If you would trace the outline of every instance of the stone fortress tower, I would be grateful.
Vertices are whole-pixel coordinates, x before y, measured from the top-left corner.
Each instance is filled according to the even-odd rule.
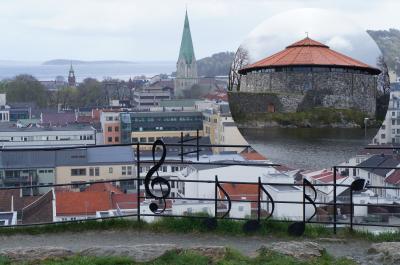
[[[238,112],[244,111],[248,113],[288,112],[297,112],[306,111],[317,107],[341,109],[354,109],[362,112],[370,117],[375,116],[377,84],[377,75],[380,74],[380,70],[331,49],[326,45],[307,37],[288,46],[284,50],[244,67],[238,71],[241,76],[240,92],[231,94],[230,102]]]
[[[189,89],[198,82],[197,67],[190,29],[188,15],[186,10],[184,25],[179,55],[177,63],[177,68],[175,82],[174,86],[175,88],[175,96],[182,96],[183,94],[182,90]]]

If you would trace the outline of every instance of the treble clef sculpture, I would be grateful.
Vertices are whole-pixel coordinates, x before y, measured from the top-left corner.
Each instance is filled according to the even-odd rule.
[[[262,206],[261,208],[262,198],[262,192],[267,195],[269,203],[271,203],[271,210],[270,210],[268,215],[265,219],[265,221],[272,217],[275,209],[275,203],[272,196],[270,194],[264,187],[261,181],[261,179],[259,176],[258,181],[258,190],[257,203],[258,207],[257,214],[257,219],[255,220],[248,220],[243,226],[243,230],[246,232],[254,232],[261,228],[261,214]]]
[[[149,209],[156,214],[160,214],[164,212],[166,208],[166,199],[169,195],[171,191],[171,186],[167,179],[160,177],[158,171],[165,161],[166,155],[166,146],[162,140],[156,140],[152,146],[152,154],[154,165],[147,173],[145,178],[144,183],[146,194],[146,196],[159,200],[163,202],[163,206],[160,210],[158,203],[153,202],[149,205]],[[156,163],[156,154],[158,146],[160,146],[162,151],[160,159]],[[159,185],[160,189],[160,193],[155,192],[155,185]],[[155,173],[157,177],[152,178]]]
[[[303,220],[299,222],[296,222],[290,225],[288,229],[289,234],[293,236],[302,236],[305,231],[305,226],[306,222],[308,222],[315,216],[317,212],[317,208],[315,202],[317,196],[317,192],[314,186],[308,180],[304,178],[303,181]],[[307,200],[312,205],[314,209],[314,213],[306,220],[306,215],[305,211],[306,205],[306,201],[304,200]],[[313,199],[307,194],[306,193],[306,186],[307,186],[312,189],[312,190],[314,194]]]

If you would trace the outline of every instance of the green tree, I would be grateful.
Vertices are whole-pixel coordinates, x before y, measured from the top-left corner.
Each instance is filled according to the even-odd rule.
[[[7,94],[7,100],[10,102],[35,102],[39,107],[44,107],[48,104],[46,91],[43,85],[34,77],[30,75],[25,74],[21,74],[8,81],[4,85],[4,90]]]
[[[78,87],[77,89],[78,97],[76,101],[80,107],[95,106],[102,106],[106,104],[106,97],[105,92],[101,83],[97,80],[93,78],[87,78],[83,80],[83,81]]]

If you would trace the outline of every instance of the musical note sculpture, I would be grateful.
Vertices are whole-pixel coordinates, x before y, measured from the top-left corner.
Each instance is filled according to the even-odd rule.
[[[260,228],[261,224],[260,225],[261,217],[261,200],[262,196],[261,195],[263,191],[267,196],[268,200],[271,204],[271,210],[265,220],[268,220],[273,215],[275,207],[275,203],[272,197],[268,191],[263,187],[260,176],[258,179],[258,196],[257,201],[258,207],[257,216],[257,220],[248,220],[243,226],[243,230],[246,232],[254,232],[258,230]]]
[[[303,179],[303,220],[299,222],[296,222],[290,225],[288,229],[288,233],[293,236],[300,236],[304,234],[306,221],[307,222],[308,222],[315,216],[317,212],[317,208],[315,202],[317,196],[317,192],[315,188],[307,179]],[[306,199],[312,205],[314,209],[314,213],[308,218],[306,220]],[[312,189],[314,195],[312,199],[306,192],[306,187],[308,187]]]

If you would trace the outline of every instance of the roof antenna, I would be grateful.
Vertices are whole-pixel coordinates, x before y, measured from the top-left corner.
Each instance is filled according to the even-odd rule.
[[[306,34],[306,38],[310,37],[308,35],[308,31],[306,31],[305,34]]]

